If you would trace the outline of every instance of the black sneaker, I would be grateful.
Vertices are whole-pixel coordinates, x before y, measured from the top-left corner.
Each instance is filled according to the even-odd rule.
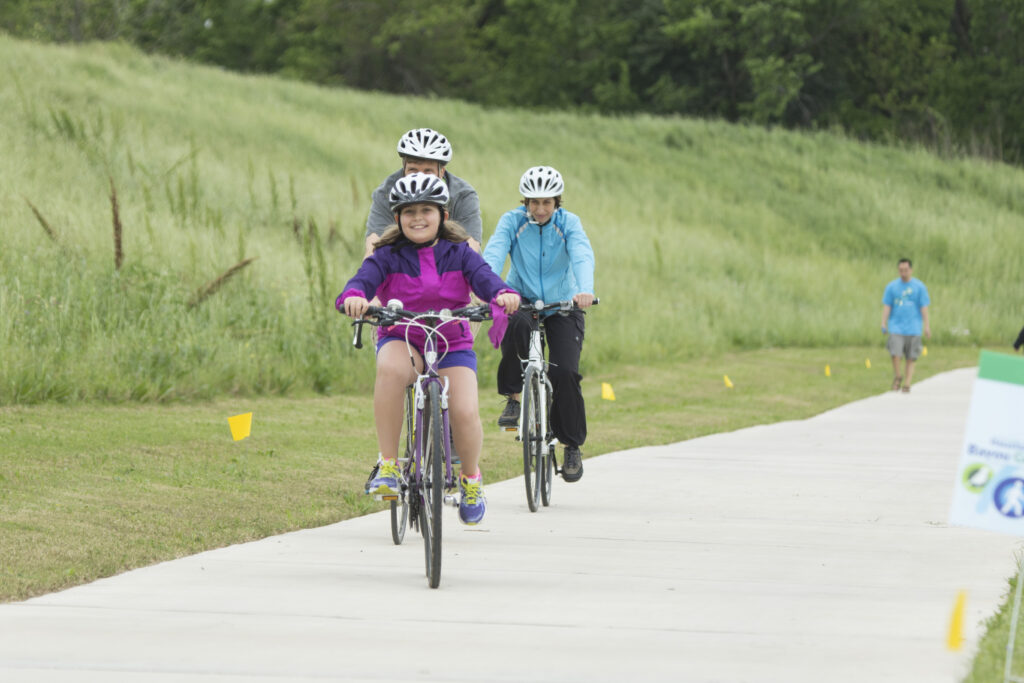
[[[503,427],[517,427],[520,414],[520,402],[514,398],[508,397],[506,405],[502,413],[497,421],[498,426]]]
[[[562,467],[562,475],[565,482],[576,482],[583,476],[583,469],[581,453],[579,447],[566,446],[564,450],[564,463]]]

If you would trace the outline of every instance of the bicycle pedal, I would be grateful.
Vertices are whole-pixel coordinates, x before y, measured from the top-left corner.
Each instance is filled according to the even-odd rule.
[[[378,494],[374,495],[374,499],[378,501],[382,501],[386,502],[399,500],[399,496],[394,494]]]
[[[503,426],[502,431],[507,432],[511,432],[513,433],[518,432],[518,427],[504,427]]]
[[[454,507],[459,507],[459,501],[458,496],[451,494],[446,494],[444,497],[444,504]]]

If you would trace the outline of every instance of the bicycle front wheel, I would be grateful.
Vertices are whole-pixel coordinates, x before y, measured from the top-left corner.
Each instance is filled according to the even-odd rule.
[[[441,550],[442,546],[441,517],[445,484],[444,475],[444,454],[442,438],[443,426],[441,419],[439,387],[433,381],[429,386],[423,417],[422,439],[423,457],[423,486],[421,490],[423,501],[421,508],[421,528],[424,540],[426,573],[428,584],[431,588],[437,588],[440,582],[441,570]]]
[[[539,379],[534,368],[528,368],[525,376],[522,396],[523,420],[522,429],[524,475],[528,507],[532,513],[539,508],[541,484],[541,456],[544,446],[544,434],[545,430],[540,418],[541,414]]]

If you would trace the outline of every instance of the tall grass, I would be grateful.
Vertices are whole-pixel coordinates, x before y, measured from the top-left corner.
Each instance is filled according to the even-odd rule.
[[[861,144],[829,133],[801,134],[703,121],[647,117],[619,118],[496,110],[451,101],[392,97],[221,72],[143,55],[122,45],[41,46],[0,37],[0,360],[0,404],[95,398],[114,401],[206,398],[229,392],[347,391],[366,388],[373,363],[348,347],[348,325],[332,311],[333,298],[358,265],[370,191],[398,165],[394,142],[408,127],[431,126],[446,132],[456,144],[452,171],[473,183],[480,194],[486,239],[502,212],[516,205],[518,176],[528,165],[557,166],[567,179],[565,206],[581,215],[597,254],[597,290],[604,304],[588,319],[586,365],[691,357],[715,349],[862,344],[878,341],[879,300],[900,256],[909,256],[931,292],[933,331],[940,344],[992,344],[1007,341],[1019,327],[1024,287],[1024,172],[974,160],[942,161],[924,151]],[[115,185],[124,261],[119,270],[110,258],[111,197]],[[232,264],[256,258],[194,307],[188,303]],[[484,354],[481,377],[489,382],[494,354]]]

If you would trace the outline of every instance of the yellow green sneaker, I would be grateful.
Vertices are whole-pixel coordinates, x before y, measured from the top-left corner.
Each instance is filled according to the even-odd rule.
[[[389,460],[379,459],[377,465],[375,474],[366,486],[366,493],[369,495],[396,495],[400,494],[400,485],[401,473],[395,461]]]

